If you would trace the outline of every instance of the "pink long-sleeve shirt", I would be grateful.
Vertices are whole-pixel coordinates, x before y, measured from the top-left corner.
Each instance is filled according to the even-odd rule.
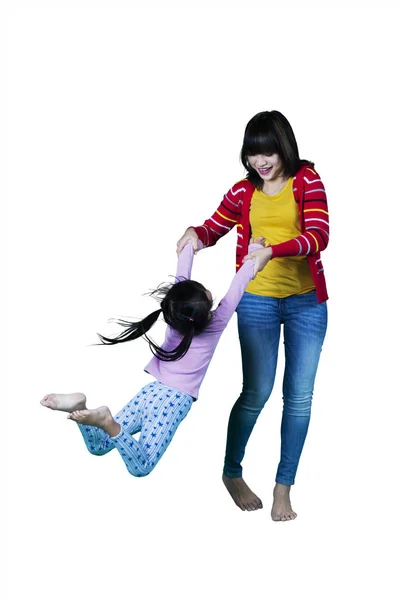
[[[244,263],[235,276],[226,295],[212,313],[212,317],[206,328],[201,334],[194,336],[187,354],[177,361],[161,361],[155,355],[145,368],[146,372],[162,383],[190,395],[196,399],[201,385],[222,333],[233,315],[242,296],[250,280],[254,278],[254,261],[250,259]],[[183,249],[179,256],[176,277],[176,282],[183,278],[190,279],[194,253],[192,245],[188,243]],[[177,347],[183,336],[168,326],[162,348],[169,351]],[[264,246],[252,243],[249,247],[249,253]],[[199,249],[204,248],[199,239]]]

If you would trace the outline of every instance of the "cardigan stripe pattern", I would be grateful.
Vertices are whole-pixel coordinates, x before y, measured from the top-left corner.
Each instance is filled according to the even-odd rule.
[[[285,242],[272,246],[272,257],[298,256],[302,255],[304,256],[313,255],[325,249],[329,242],[329,217],[325,189],[317,173],[312,169],[308,167],[301,172],[297,173],[293,181],[293,190],[295,198],[298,203],[301,210],[301,235]],[[303,188],[303,194],[301,198],[298,192]],[[302,182],[298,183],[300,178],[302,178]]]
[[[295,238],[272,246],[272,258],[292,256],[307,256],[311,273],[316,289],[318,301],[322,302],[328,299],[320,252],[326,249],[329,242],[329,218],[327,200],[324,186],[317,172],[309,166],[303,166],[296,174],[293,180],[293,193],[299,209],[301,234]],[[244,179],[236,183],[225,195],[221,203],[213,215],[200,226],[194,228],[203,245],[208,247],[213,245],[236,225],[237,229],[236,269],[239,269],[246,254],[249,240],[251,236],[249,212],[251,200],[255,187],[248,180]]]

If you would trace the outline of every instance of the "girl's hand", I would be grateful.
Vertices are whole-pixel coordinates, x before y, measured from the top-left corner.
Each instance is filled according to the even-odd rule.
[[[248,254],[244,257],[243,262],[250,260],[254,260],[254,278],[257,273],[263,270],[269,261],[272,257],[272,251],[271,247],[267,247],[262,249],[256,250]]]
[[[267,239],[261,236],[256,239],[255,240],[253,236],[250,239],[249,244],[259,244],[263,246],[265,246],[267,241],[265,240]]]
[[[198,237],[194,229],[195,228],[188,228],[184,234],[177,243],[177,252],[178,257],[184,247],[187,243],[191,243],[193,247],[194,253],[196,254],[198,250]]]

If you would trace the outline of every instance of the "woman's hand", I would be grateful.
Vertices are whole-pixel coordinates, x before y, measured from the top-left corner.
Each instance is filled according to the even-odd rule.
[[[198,239],[199,239],[194,229],[195,228],[188,228],[184,234],[179,240],[177,243],[177,254],[179,255],[182,250],[187,243],[191,243],[193,247],[194,253],[197,253],[198,249]]]
[[[269,247],[257,250],[254,251],[248,254],[244,257],[243,262],[250,260],[254,260],[254,278],[257,273],[263,270],[269,261],[272,257],[272,250],[270,246]]]

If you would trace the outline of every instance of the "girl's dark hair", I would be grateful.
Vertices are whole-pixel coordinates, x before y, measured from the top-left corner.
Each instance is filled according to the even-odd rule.
[[[121,319],[114,320],[125,329],[115,338],[109,338],[99,334],[98,335],[102,343],[108,345],[120,343],[143,337],[148,341],[152,353],[162,361],[175,361],[183,357],[187,352],[194,336],[203,332],[209,321],[213,302],[209,299],[203,285],[193,280],[184,280],[171,284],[167,284],[160,286],[149,294],[161,302],[161,308],[138,322],[133,322]],[[160,347],[148,337],[147,333],[157,320],[161,313],[166,323],[173,329],[183,336],[179,345],[173,350],[166,350]]]
[[[310,165],[312,168],[315,164],[309,161],[300,159],[296,140],[291,126],[289,122],[283,114],[275,110],[273,111],[267,111],[256,114],[248,123],[246,127],[241,152],[241,161],[247,171],[247,179],[261,191],[264,182],[257,172],[251,166],[248,160],[248,156],[259,154],[263,154],[268,155],[277,153],[283,164],[283,175],[286,177],[293,177],[302,165]]]

